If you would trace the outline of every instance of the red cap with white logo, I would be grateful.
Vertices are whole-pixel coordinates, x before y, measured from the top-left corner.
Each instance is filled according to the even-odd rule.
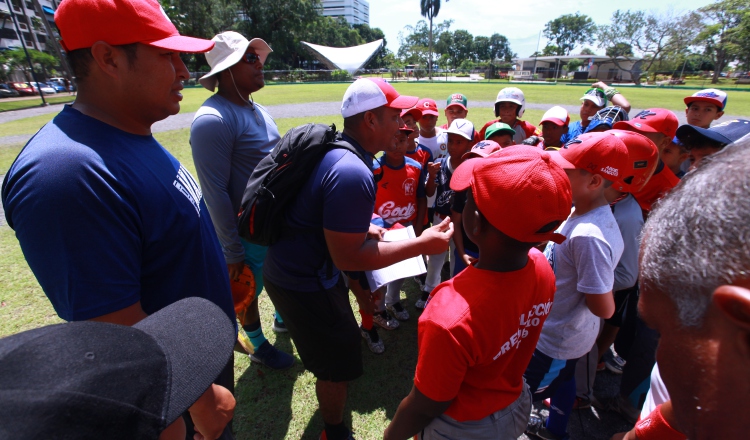
[[[679,124],[677,117],[672,111],[662,108],[652,108],[641,111],[627,121],[620,121],[614,124],[613,128],[618,129],[630,130],[642,133],[662,133],[670,139],[674,138]]]
[[[428,98],[424,98],[418,101],[417,107],[422,111],[422,115],[430,115],[439,116],[436,102],[433,100]]]
[[[582,169],[595,174],[599,174],[604,178],[613,182],[618,182],[629,175],[630,168],[628,149],[621,139],[610,132],[593,132],[583,134],[568,143],[559,150],[549,152],[553,161],[560,165],[563,169]]]

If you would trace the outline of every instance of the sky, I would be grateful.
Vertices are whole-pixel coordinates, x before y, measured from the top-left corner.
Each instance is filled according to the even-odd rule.
[[[591,17],[596,24],[608,24],[613,12],[618,9],[645,10],[663,13],[670,9],[675,12],[686,12],[710,4],[712,0],[689,0],[658,2],[658,8],[652,8],[657,3],[652,0],[632,0],[622,3],[614,1],[588,0],[557,1],[547,0],[513,0],[505,2],[486,0],[443,0],[439,14],[433,21],[439,23],[448,19],[454,19],[451,30],[465,29],[475,36],[481,35],[488,36],[497,33],[504,35],[509,39],[512,51],[522,57],[531,55],[537,48],[539,36],[546,23],[562,15],[580,12]],[[395,53],[399,46],[398,34],[408,25],[414,25],[423,18],[420,13],[419,0],[369,0],[370,14],[370,26],[379,28],[384,31],[387,42],[387,48]],[[604,54],[604,48],[590,47],[598,54]],[[539,46],[540,51],[545,45],[545,39],[542,34]]]

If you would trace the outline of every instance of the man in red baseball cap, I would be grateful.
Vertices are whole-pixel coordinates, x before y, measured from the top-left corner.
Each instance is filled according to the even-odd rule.
[[[649,108],[637,114],[627,121],[621,121],[614,124],[613,128],[618,129],[632,131],[643,135],[650,139],[658,148],[660,156],[671,146],[672,140],[675,136],[679,123],[677,117],[672,111],[662,108]],[[652,204],[668,192],[679,183],[679,179],[671,169],[660,159],[654,174],[645,186],[639,191],[631,192],[645,212],[650,211]]]
[[[370,225],[375,203],[376,186],[372,169],[375,153],[394,147],[402,126],[401,111],[417,104],[417,97],[402,96],[388,83],[378,78],[361,78],[347,88],[342,101],[341,112],[344,119],[344,128],[341,139],[352,145],[360,154],[339,148],[328,151],[316,166],[295,202],[287,208],[286,216],[289,224],[305,233],[288,233],[269,247],[263,269],[265,288],[285,322],[303,363],[316,377],[316,394],[325,428],[323,439],[331,440],[348,439],[353,437],[343,421],[348,383],[363,373],[360,333],[340,271],[353,272],[378,269],[417,255],[438,253],[447,249],[453,229],[449,219],[424,231],[418,238],[391,243],[380,241],[383,229]],[[357,297],[362,310],[373,310],[371,298]]]
[[[216,303],[235,322],[232,298],[224,258],[198,184],[185,167],[151,136],[152,124],[180,111],[182,81],[188,79],[188,70],[180,58],[180,52],[204,52],[214,47],[212,41],[180,36],[156,0],[64,0],[54,15],[78,86],[78,98],[38,132],[21,153],[7,174],[2,195],[9,225],[14,228],[27,261],[60,318],[69,321],[95,320],[130,325],[185,297],[199,296]],[[192,422],[187,424],[187,437],[193,438],[193,428],[208,439],[230,434],[227,415],[221,412],[221,399],[209,395],[200,407],[191,408]],[[231,391],[234,385],[232,359],[216,383]]]
[[[384,439],[424,439],[449,438],[518,438],[522,433],[531,411],[531,398],[522,375],[531,358],[543,324],[550,311],[554,294],[554,274],[544,255],[533,247],[549,239],[560,243],[566,238],[554,232],[570,212],[571,188],[564,172],[550,157],[550,153],[522,146],[510,146],[484,158],[468,160],[455,169],[450,187],[456,191],[468,191],[463,214],[465,233],[479,246],[479,257],[475,264],[435,288],[419,321],[419,353],[413,388],[408,396],[402,401],[385,433]]]

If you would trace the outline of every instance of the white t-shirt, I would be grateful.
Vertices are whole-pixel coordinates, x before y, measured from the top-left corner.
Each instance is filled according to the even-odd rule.
[[[619,228],[609,206],[605,205],[579,216],[574,212],[557,231],[568,238],[561,244],[549,243],[544,252],[555,273],[556,279],[556,292],[550,313],[543,327],[537,347],[543,353],[555,359],[564,360],[577,359],[590,351],[598,335],[600,319],[587,308],[584,294],[603,294],[612,290],[614,282],[614,272],[623,251],[623,243]]]
[[[655,364],[652,370],[650,382],[650,388],[646,396],[644,404],[639,418],[644,419],[660,405],[670,400],[670,396],[668,391],[660,376],[658,364]]]

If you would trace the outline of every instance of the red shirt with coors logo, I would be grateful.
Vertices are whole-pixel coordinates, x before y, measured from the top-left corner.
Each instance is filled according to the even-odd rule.
[[[404,157],[404,164],[400,167],[394,168],[385,163],[385,156],[374,164],[373,171],[376,177],[381,176],[378,181],[374,213],[381,217],[388,226],[397,223],[407,223],[415,220],[417,212],[417,198],[425,198],[425,181],[424,168],[416,161],[408,157]]]

